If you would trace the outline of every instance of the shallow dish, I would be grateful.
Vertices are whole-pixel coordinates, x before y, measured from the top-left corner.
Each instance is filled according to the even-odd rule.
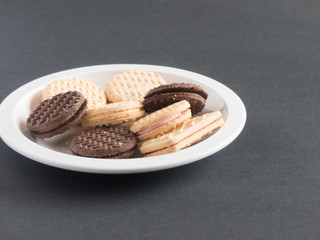
[[[246,120],[246,111],[243,103],[239,97],[230,89],[217,81],[202,75],[188,71],[169,67],[149,65],[123,64],[115,64],[113,65],[103,65],[78,68],[59,72],[36,79],[22,86],[10,94],[2,103],[0,107],[0,136],[7,145],[17,152],[29,158],[41,163],[60,168],[77,171],[97,173],[132,173],[153,171],[171,168],[187,164],[204,158],[220,150],[228,145],[239,135],[243,128]],[[139,69],[147,70],[159,73],[168,83],[177,82],[185,82],[194,83],[202,86],[207,91],[209,96],[203,113],[217,110],[221,110],[225,121],[224,126],[216,132],[197,144],[177,152],[153,157],[124,159],[117,160],[92,158],[83,157],[72,155],[70,152],[68,143],[77,129],[70,130],[64,134],[56,136],[51,139],[43,140],[36,139],[29,135],[26,126],[26,120],[32,110],[39,104],[42,91],[48,83],[54,80],[62,78],[73,77],[86,79],[94,82],[103,88],[110,77],[126,70],[134,70]]]

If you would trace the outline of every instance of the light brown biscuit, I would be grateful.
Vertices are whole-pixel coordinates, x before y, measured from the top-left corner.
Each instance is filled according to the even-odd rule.
[[[77,91],[83,94],[87,101],[87,110],[94,109],[104,105],[108,102],[107,101],[104,90],[94,83],[84,79],[70,78],[64,79],[59,79],[52,82],[48,84],[42,93],[42,101],[50,98],[60,93],[71,91]]]
[[[109,126],[127,122],[133,121],[144,116],[146,114],[143,109],[141,103],[136,101],[125,101],[123,102],[111,103],[107,104],[102,107],[88,111],[82,120],[82,126],[85,128],[96,126],[103,126],[101,125]]]
[[[110,102],[118,102],[130,100],[139,101],[143,101],[144,97],[149,90],[164,84],[166,84],[165,80],[158,74],[153,72],[140,70],[130,70],[121,73],[112,77],[106,84],[105,91],[107,97]]]
[[[190,104],[185,100],[178,102],[168,106],[150,114],[145,116],[145,117],[140,119],[137,121],[132,125],[130,130],[136,133],[144,129],[153,125],[155,125],[175,116],[183,111],[187,110],[190,106]]]
[[[220,110],[214,112],[208,113],[194,118],[186,121],[184,124],[170,132],[156,138],[144,142],[140,148],[140,152],[143,154],[149,153],[145,156],[154,156],[162,154],[174,152],[189,146],[194,143],[200,140],[204,136],[209,134],[215,129],[219,128],[224,124]]]
[[[191,113],[189,108],[190,104],[185,100],[178,102],[145,116],[134,123],[129,129],[138,136],[138,140],[146,140],[152,138],[170,131],[184,122],[191,117]]]
[[[141,135],[137,137],[139,141],[143,141],[148,139],[157,137],[158,136],[168,132],[184,123],[187,120],[191,118],[191,110],[189,109],[185,110],[187,111],[182,112],[180,116],[178,118],[174,119],[166,124],[151,131],[145,134]]]
[[[214,130],[221,127],[223,124],[223,119],[221,118],[203,128],[191,135],[185,138],[176,144],[175,144],[171,146],[145,155],[145,157],[149,157],[154,156],[165,154],[175,152],[182,149],[187,147],[199,141],[205,136],[209,134]]]

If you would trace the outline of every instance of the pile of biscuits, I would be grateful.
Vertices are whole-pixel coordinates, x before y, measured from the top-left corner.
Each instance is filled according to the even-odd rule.
[[[62,133],[75,126],[82,126],[81,134],[74,136],[70,144],[70,149],[74,155],[101,158],[131,158],[137,151],[146,156],[154,156],[174,152],[187,147],[199,141],[204,137],[221,127],[224,123],[221,112],[217,111],[201,114],[205,106],[208,93],[200,86],[189,83],[176,83],[168,84],[158,73],[142,70],[129,70],[114,76],[107,82],[104,90],[91,81],[75,78],[59,79],[52,82],[45,87],[42,94],[42,101],[30,115],[27,120],[27,127],[33,137],[40,138],[49,138]]]

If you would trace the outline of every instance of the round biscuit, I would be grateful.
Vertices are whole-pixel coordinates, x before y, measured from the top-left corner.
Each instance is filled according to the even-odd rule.
[[[77,155],[89,157],[106,158],[111,158],[119,156],[119,154],[126,152],[136,147],[137,142],[134,134],[130,131],[124,128],[118,127],[110,127],[103,126],[99,127],[84,129],[81,134],[78,135],[73,138],[70,145],[70,148],[73,153]]]
[[[103,89],[94,83],[84,79],[72,78],[67,78],[63,79],[58,79],[48,84],[42,93],[42,101],[50,98],[60,93],[71,91],[77,91],[83,94],[87,101],[87,108],[88,110],[97,108],[106,104],[107,100]]]
[[[107,98],[110,102],[118,102],[131,100],[138,101],[142,102],[147,92],[151,89],[157,87],[161,85],[166,84],[165,80],[158,74],[153,72],[141,70],[130,70],[121,73],[112,77],[106,84],[105,91]]]

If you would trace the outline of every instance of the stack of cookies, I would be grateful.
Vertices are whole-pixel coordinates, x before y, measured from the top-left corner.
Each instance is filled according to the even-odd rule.
[[[69,148],[73,154],[86,157],[105,158],[130,158],[136,153],[146,156],[154,156],[174,152],[187,147],[197,142],[223,125],[223,119],[220,111],[202,114],[208,95],[202,87],[191,83],[173,83],[169,84],[158,74],[153,72],[140,70],[129,70],[114,76],[106,82],[105,90],[88,80],[73,78],[56,80],[47,85],[42,94],[42,101],[39,105],[30,115],[27,120],[27,126],[32,136],[39,138],[49,138],[62,133],[75,126],[81,127],[83,132],[73,137]]]

